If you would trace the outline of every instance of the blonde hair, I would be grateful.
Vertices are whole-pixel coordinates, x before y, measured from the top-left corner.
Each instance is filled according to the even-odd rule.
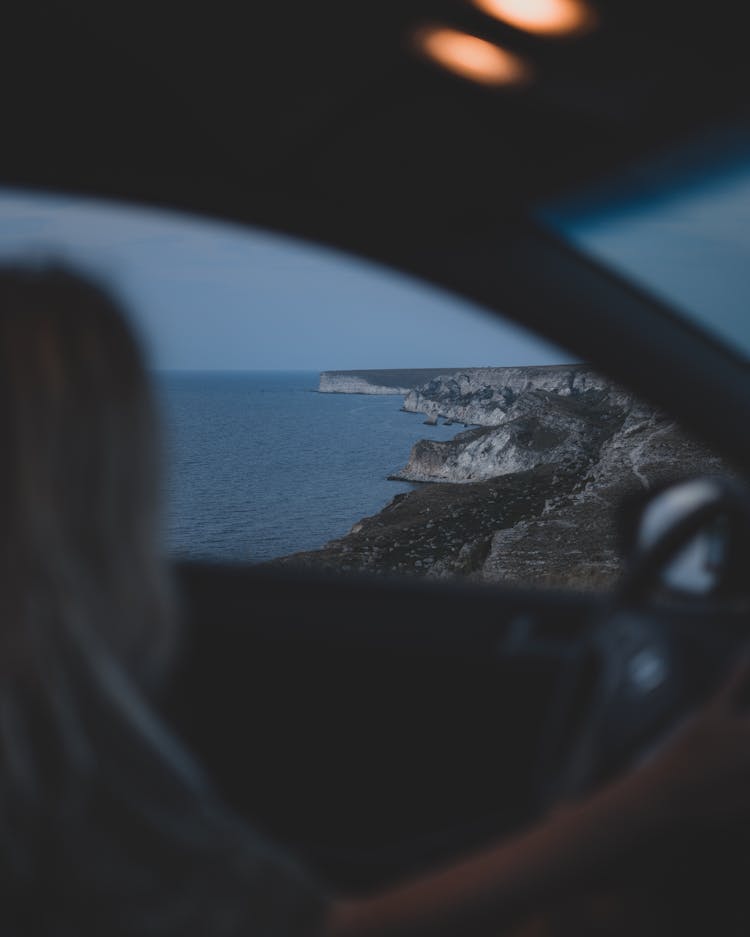
[[[0,669],[34,666],[27,656],[30,642],[61,639],[68,617],[85,619],[137,679],[152,682],[169,656],[173,633],[159,532],[159,458],[154,407],[142,356],[117,304],[102,288],[59,267],[43,269],[0,269],[0,573],[3,579]]]
[[[175,652],[176,633],[169,582],[160,544],[158,450],[154,407],[142,356],[118,305],[102,287],[60,267],[0,269],[0,823],[0,855],[16,875],[39,865],[41,842],[75,800],[81,803],[85,782],[117,727],[112,711],[120,712],[120,723],[134,726],[133,700],[158,690]],[[135,695],[123,692],[119,673],[133,685]]]

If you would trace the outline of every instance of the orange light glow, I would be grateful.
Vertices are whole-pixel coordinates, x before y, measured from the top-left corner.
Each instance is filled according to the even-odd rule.
[[[472,0],[473,4],[483,12],[512,26],[531,33],[546,36],[558,36],[577,35],[587,32],[596,26],[598,19],[596,12],[585,0]]]
[[[415,36],[416,47],[419,51],[433,61],[463,78],[494,87],[523,83],[531,78],[531,69],[522,59],[492,43],[455,29],[441,26],[431,26],[420,29]]]

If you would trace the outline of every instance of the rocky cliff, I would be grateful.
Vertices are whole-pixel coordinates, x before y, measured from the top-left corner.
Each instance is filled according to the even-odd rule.
[[[583,472],[597,455],[603,443],[622,423],[633,400],[616,388],[594,387],[563,393],[532,387],[518,391],[502,410],[492,399],[488,406],[481,400],[465,403],[466,394],[456,409],[470,410],[479,427],[460,433],[450,441],[421,440],[415,444],[405,467],[393,477],[413,481],[446,481],[465,483],[525,471],[548,463],[564,471]],[[453,407],[442,397],[441,410],[450,412]]]
[[[325,371],[320,374],[318,392],[325,393],[392,395],[407,395],[412,389],[445,375],[454,374],[458,369],[391,369],[348,371]]]
[[[471,368],[435,376],[407,393],[403,407],[406,411],[424,413],[429,416],[443,417],[452,421],[485,426],[497,425],[505,421],[507,412],[519,398],[534,390],[560,397],[567,397],[591,391],[608,391],[610,387],[607,381],[587,365],[553,365],[542,366],[491,368]]]
[[[542,585],[597,588],[610,584],[620,571],[614,517],[623,496],[658,483],[694,475],[727,472],[720,459],[686,435],[665,415],[583,365],[538,368],[470,369],[432,378],[406,395],[405,409],[476,425],[447,442],[423,440],[415,445],[400,478],[433,482],[396,498],[377,515],[362,520],[345,536],[320,549],[275,561],[339,570],[363,570],[386,574],[410,573],[434,577],[467,576],[471,579],[534,586]]]
[[[480,580],[525,584],[598,588],[611,585],[622,572],[616,533],[616,515],[624,498],[662,483],[698,475],[725,474],[730,470],[714,453],[688,436],[664,414],[634,400],[621,424],[604,442],[584,473],[567,490],[553,493],[537,517],[526,516],[519,523],[495,531],[488,546],[486,558],[473,577]]]

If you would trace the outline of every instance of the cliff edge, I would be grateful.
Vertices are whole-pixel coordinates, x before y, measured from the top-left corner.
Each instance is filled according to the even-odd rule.
[[[441,377],[451,375],[461,369],[438,369],[399,369],[324,371],[320,373],[318,392],[323,393],[392,395],[406,395],[415,388]]]
[[[431,483],[395,497],[380,513],[357,522],[349,533],[319,549],[274,561],[334,570],[368,571],[383,574],[414,574],[440,578],[456,576],[526,586],[598,588],[610,585],[620,572],[615,529],[615,513],[624,495],[665,482],[696,475],[726,474],[728,469],[717,456],[682,432],[668,416],[597,373],[585,364],[534,368],[476,368],[435,375],[407,391],[403,408],[433,418],[474,424],[448,441],[419,440],[396,478]]]

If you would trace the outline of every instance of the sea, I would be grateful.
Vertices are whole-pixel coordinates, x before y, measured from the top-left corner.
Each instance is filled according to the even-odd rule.
[[[424,424],[424,415],[402,412],[402,395],[358,395],[318,393],[318,371],[256,371],[248,372],[159,372],[155,378],[163,430],[167,545],[173,557],[247,563],[260,562],[296,552],[315,549],[347,533],[355,522],[382,509],[395,495],[415,487],[410,483],[387,481],[387,476],[405,465],[412,446],[419,438],[450,439],[462,427]]]

